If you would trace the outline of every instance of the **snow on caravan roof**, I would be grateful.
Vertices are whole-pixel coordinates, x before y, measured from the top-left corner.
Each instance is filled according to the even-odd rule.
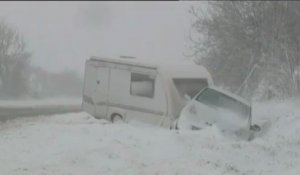
[[[157,65],[139,61],[135,60],[137,59],[133,59],[127,60],[129,59],[123,59],[119,58],[119,59],[114,58],[110,58],[96,57],[94,56],[89,59],[92,61],[99,61],[113,63],[128,65],[143,67],[147,68],[156,69],[157,69],[158,66]]]
[[[190,61],[186,61],[184,60],[180,61],[170,60],[169,62],[161,61],[151,61],[143,59],[130,59],[114,58],[110,58],[96,57],[94,56],[90,58],[90,60],[95,61],[100,61],[114,63],[128,65],[136,66],[153,69],[158,69],[168,76],[172,77],[181,78],[187,78],[185,77],[194,78],[210,77],[210,75],[206,68],[200,65],[196,65],[196,64]]]
[[[210,79],[211,77],[209,73],[206,68],[200,65],[197,65],[191,62],[186,62],[182,61],[184,62],[180,62],[168,64],[161,64],[158,68],[162,70],[161,71],[167,74],[172,77],[177,78],[208,78]]]

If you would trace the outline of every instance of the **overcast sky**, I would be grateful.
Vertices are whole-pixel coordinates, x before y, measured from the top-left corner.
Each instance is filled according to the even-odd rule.
[[[21,1],[9,2],[0,1],[0,17],[5,19],[9,23],[17,28],[23,35],[28,44],[28,50],[33,53],[32,59],[32,63],[43,67],[51,71],[60,71],[66,68],[76,70],[81,74],[83,73],[84,65],[85,60],[94,55],[111,57],[112,56],[128,55],[150,59],[184,59],[183,53],[188,51],[187,47],[188,41],[187,37],[189,32],[190,25],[192,20],[188,10],[191,5],[195,5],[202,6],[205,2],[116,2],[101,1],[89,2],[61,2],[57,1],[47,2],[23,2]]]

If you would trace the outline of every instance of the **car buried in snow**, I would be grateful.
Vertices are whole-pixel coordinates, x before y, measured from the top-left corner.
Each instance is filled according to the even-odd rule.
[[[239,138],[244,138],[250,140],[254,137],[254,132],[260,131],[260,127],[257,125],[252,125],[252,118],[251,114],[252,108],[250,103],[246,100],[229,92],[226,92],[220,89],[212,87],[207,87],[202,90],[189,101],[186,106],[182,109],[181,114],[178,120],[174,123],[176,129],[200,130],[213,125],[220,129],[225,135],[236,136]]]

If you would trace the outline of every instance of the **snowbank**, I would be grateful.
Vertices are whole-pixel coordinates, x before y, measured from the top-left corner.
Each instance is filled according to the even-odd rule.
[[[237,141],[223,137],[215,127],[207,128],[200,132],[190,131],[172,131],[162,128],[139,124],[112,124],[103,120],[97,120],[85,113],[61,115],[50,117],[28,118],[16,119],[0,125],[0,147],[1,151],[0,164],[0,174],[47,174],[73,174],[77,175],[87,174],[91,175],[96,174],[143,174],[147,175],[166,174],[207,174],[211,175],[230,174],[243,174],[247,175],[258,174],[280,175],[285,174],[299,174],[300,156],[300,139],[299,135],[300,129],[300,101],[287,101],[279,103],[272,102],[254,105],[254,122],[265,126],[265,133],[260,135],[251,142],[243,141]]]

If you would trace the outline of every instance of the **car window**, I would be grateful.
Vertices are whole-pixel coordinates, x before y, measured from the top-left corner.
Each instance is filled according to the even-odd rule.
[[[219,98],[219,94],[215,93],[216,92],[209,90],[211,89],[205,89],[201,94],[200,93],[196,99],[198,101],[204,104],[209,105],[217,106],[218,104]]]
[[[211,89],[207,88],[209,89],[205,89],[202,93],[197,96],[196,101],[197,101],[209,106],[212,106],[220,108],[224,110],[228,110],[236,113],[243,116],[248,116],[250,112],[250,107],[235,99],[218,91]]]

